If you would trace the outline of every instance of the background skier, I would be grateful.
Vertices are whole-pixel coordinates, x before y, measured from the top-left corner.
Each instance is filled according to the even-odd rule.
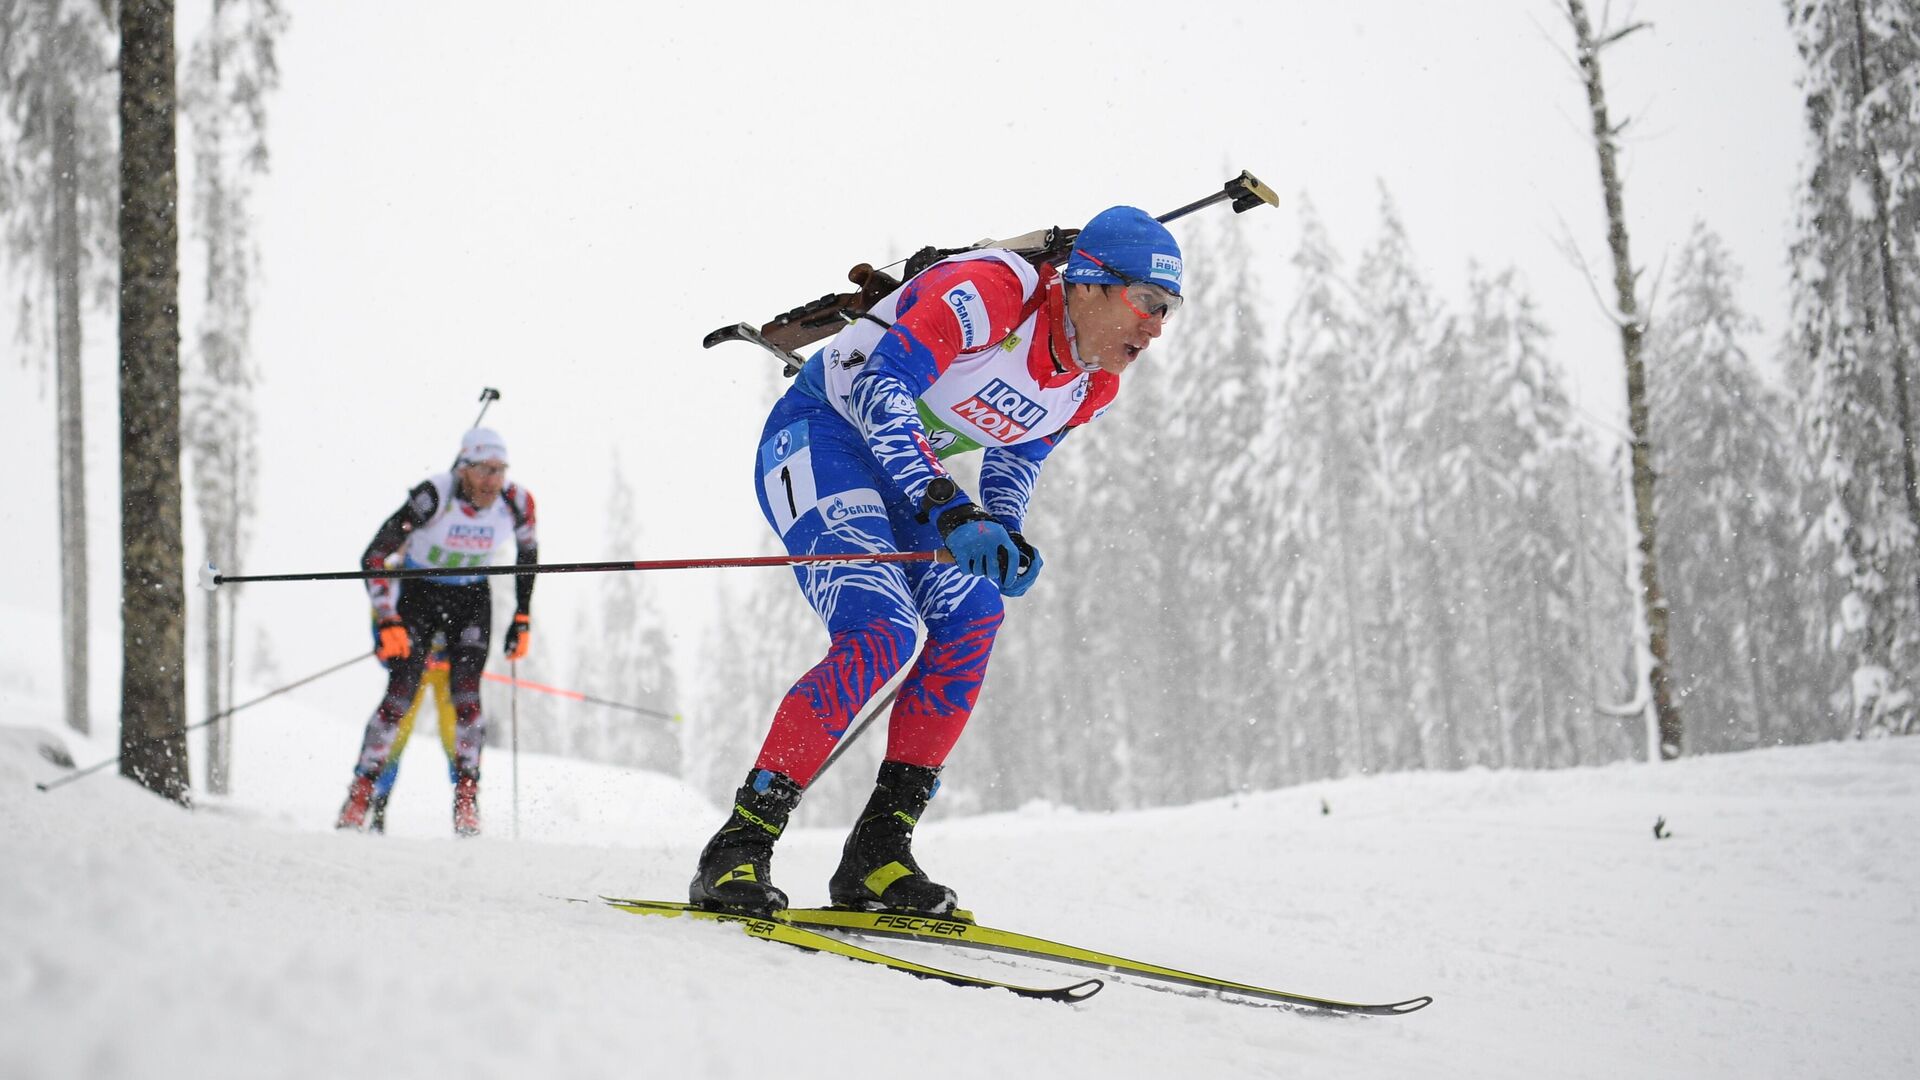
[[[369,720],[347,798],[335,827],[365,829],[379,774],[388,762],[402,717],[413,702],[436,633],[445,635],[454,710],[456,770],[453,819],[455,833],[469,837],[481,831],[477,800],[485,726],[479,690],[491,629],[491,593],[485,577],[474,574],[399,581],[370,578],[367,588],[378,618],[376,653],[390,667],[386,692]],[[382,524],[361,560],[364,570],[382,570],[397,553],[406,567],[474,568],[488,563],[511,535],[518,565],[537,564],[534,499],[526,489],[505,480],[509,460],[503,439],[489,428],[475,428],[465,433],[453,471],[430,477],[411,490],[405,503]],[[516,576],[516,611],[502,651],[512,659],[524,658],[530,643],[530,606],[535,576]]]

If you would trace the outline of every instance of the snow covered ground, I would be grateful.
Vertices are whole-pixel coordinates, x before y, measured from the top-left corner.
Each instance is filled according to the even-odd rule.
[[[513,840],[506,755],[489,757],[485,838],[457,843],[450,835],[447,784],[431,741],[410,750],[385,839],[331,832],[359,725],[288,695],[240,719],[235,796],[183,812],[107,772],[45,794],[32,785],[64,774],[37,751],[53,735],[51,699],[14,685],[0,737],[0,1078],[345,1076],[1010,1077],[1909,1077],[1920,1075],[1920,1029],[1906,1011],[1920,977],[1920,739],[1847,744],[1558,773],[1475,773],[1362,778],[1143,814],[1083,814],[1035,805],[1017,814],[926,824],[922,856],[986,922],[1245,981],[1361,1001],[1435,995],[1428,1010],[1399,1018],[1336,1018],[1177,996],[1114,980],[1093,1000],[1072,1007],[947,986],[749,939],[728,928],[648,919],[555,898],[603,893],[681,898],[697,847],[720,819],[705,796],[658,776],[523,755],[519,840]],[[802,902],[821,902],[841,836],[802,830],[782,845],[775,876]],[[934,963],[1036,982],[1075,971],[945,953]],[[67,742],[82,765],[113,753],[110,740]]]

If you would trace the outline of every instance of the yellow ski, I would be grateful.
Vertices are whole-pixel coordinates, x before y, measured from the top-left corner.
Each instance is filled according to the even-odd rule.
[[[1023,997],[1068,1002],[1083,1001],[1097,993],[1104,984],[1096,978],[1057,988],[1036,988],[936,968],[878,952],[791,923],[784,918],[769,918],[708,910],[677,902],[602,897],[606,904],[630,913],[668,917],[685,917],[737,926],[752,936],[810,951],[822,952],[960,986],[1003,989]]]
[[[897,913],[860,911],[832,908],[790,908],[780,914],[786,924],[818,930],[938,943],[1082,966],[1118,974],[1191,987],[1227,998],[1243,998],[1335,1012],[1368,1015],[1402,1015],[1425,1007],[1434,1000],[1428,995],[1393,1003],[1365,1004],[1288,992],[1200,975],[986,926],[968,920]]]

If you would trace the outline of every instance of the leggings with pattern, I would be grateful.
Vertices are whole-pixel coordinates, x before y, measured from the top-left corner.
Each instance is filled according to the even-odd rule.
[[[947,564],[915,563],[796,565],[795,580],[831,635],[827,654],[795,683],[781,702],[755,764],[807,786],[863,705],[912,657],[918,627],[924,625],[927,639],[890,712],[886,759],[930,767],[942,764],[963,730],[979,694],[993,643],[1003,616],[1001,597],[990,581]],[[917,520],[917,513],[872,456],[859,433],[825,404],[794,389],[777,402],[766,424],[756,462],[756,489],[762,510],[790,554],[849,554],[938,549],[942,545],[937,527]]]

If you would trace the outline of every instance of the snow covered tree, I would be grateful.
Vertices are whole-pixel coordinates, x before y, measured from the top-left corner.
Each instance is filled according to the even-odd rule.
[[[1482,673],[1487,696],[1479,759],[1493,765],[1542,767],[1577,763],[1583,738],[1576,721],[1593,703],[1581,689],[1593,661],[1583,610],[1592,600],[1581,592],[1584,526],[1569,510],[1568,484],[1605,489],[1604,474],[1590,465],[1590,448],[1577,438],[1559,371],[1550,361],[1548,332],[1513,270],[1493,275],[1470,273],[1470,306],[1462,346],[1462,382],[1468,391],[1453,425],[1461,429],[1445,471],[1449,546],[1470,570],[1474,591],[1457,599],[1463,611],[1474,613],[1479,647],[1471,669]],[[1421,459],[1448,460],[1442,452]]]
[[[647,573],[612,574],[596,589],[598,608],[581,613],[575,646],[574,686],[587,694],[669,712],[679,707],[680,692],[668,626]],[[568,734],[562,752],[585,759],[639,766],[670,775],[680,775],[684,766],[678,724],[583,703],[558,726]],[[637,543],[646,528],[636,512],[637,502],[616,452],[613,459],[607,533]]]
[[[1372,682],[1358,559],[1367,539],[1361,513],[1365,489],[1360,467],[1367,454],[1366,404],[1350,370],[1363,317],[1341,271],[1339,257],[1311,204],[1304,196],[1300,202],[1300,243],[1291,260],[1298,276],[1294,302],[1282,326],[1280,368],[1275,410],[1286,439],[1278,474],[1281,585],[1276,613],[1282,624],[1282,642],[1292,642],[1289,697],[1296,720],[1295,746],[1308,776],[1336,776],[1366,767],[1356,756],[1372,718],[1369,691]]]
[[[1659,433],[1655,462],[1661,477],[1662,563],[1674,606],[1674,649],[1688,678],[1676,688],[1686,698],[1697,750],[1748,748],[1780,739],[1793,712],[1814,707],[1823,657],[1803,653],[1805,613],[1819,609],[1800,583],[1800,495],[1789,413],[1779,395],[1768,388],[1738,342],[1755,325],[1732,298],[1738,275],[1718,237],[1698,224],[1684,249],[1661,322],[1648,337],[1650,407]]]
[[[1266,300],[1243,228],[1234,220],[1217,218],[1195,228],[1186,246],[1188,263],[1195,268],[1188,299],[1164,345],[1166,371],[1149,371],[1162,384],[1179,388],[1178,409],[1190,425],[1173,458],[1185,476],[1175,486],[1170,510],[1186,525],[1188,558],[1181,561],[1190,595],[1180,633],[1194,644],[1185,682],[1192,721],[1204,721],[1205,738],[1188,736],[1181,751],[1193,795],[1211,795],[1273,786],[1284,772],[1286,755],[1279,712],[1279,642],[1272,612],[1279,574],[1276,569],[1276,475],[1282,447],[1270,413],[1277,373],[1265,326]]]
[[[1362,577],[1354,597],[1364,615],[1376,663],[1375,696],[1357,751],[1361,769],[1416,767],[1423,763],[1423,715],[1431,717],[1431,688],[1421,676],[1422,656],[1432,637],[1423,618],[1433,607],[1419,602],[1415,552],[1426,540],[1419,511],[1422,431],[1440,421],[1433,407],[1448,376],[1452,326],[1423,277],[1396,205],[1382,186],[1380,234],[1362,256],[1353,283],[1358,312],[1345,368],[1352,400],[1356,403],[1361,455],[1353,464],[1358,487],[1347,493],[1362,529],[1356,539]]]
[[[184,566],[181,526],[177,183],[175,156],[175,78],[171,0],[125,0],[121,6],[120,111],[120,367],[123,656],[121,718],[121,772],[162,795],[185,803],[189,798],[185,728]]]
[[[1823,513],[1823,533],[1845,587],[1832,636],[1853,657],[1848,692],[1852,731],[1912,731],[1916,725],[1912,679],[1920,637],[1920,569],[1914,542],[1920,531],[1920,483],[1916,479],[1910,340],[1920,319],[1920,45],[1912,5],[1894,0],[1793,0],[1786,6],[1802,62],[1810,145],[1793,260],[1796,371],[1811,452],[1832,495]]]
[[[238,572],[257,473],[256,422],[250,399],[256,369],[249,351],[253,272],[258,259],[249,217],[252,177],[266,170],[265,99],[279,82],[274,50],[287,21],[276,0],[214,0],[209,24],[192,51],[182,105],[193,131],[195,232],[206,254],[203,322],[189,357],[184,406],[184,440],[190,452],[196,501],[207,546],[207,561],[230,573]],[[232,647],[239,587],[230,587],[204,600],[202,649],[206,714],[217,717],[232,700]],[[228,791],[231,729],[224,719],[208,727],[208,788],[217,795]]]
[[[65,723],[81,733],[88,732],[88,594],[83,402],[80,359],[83,309],[88,292],[103,304],[110,296],[110,269],[114,256],[114,167],[108,49],[110,29],[100,7],[80,0],[0,0],[0,98],[8,104],[0,113],[0,209],[11,263],[24,271],[18,323],[27,356],[39,355],[46,317],[36,304],[51,285],[56,394],[64,710]]]

